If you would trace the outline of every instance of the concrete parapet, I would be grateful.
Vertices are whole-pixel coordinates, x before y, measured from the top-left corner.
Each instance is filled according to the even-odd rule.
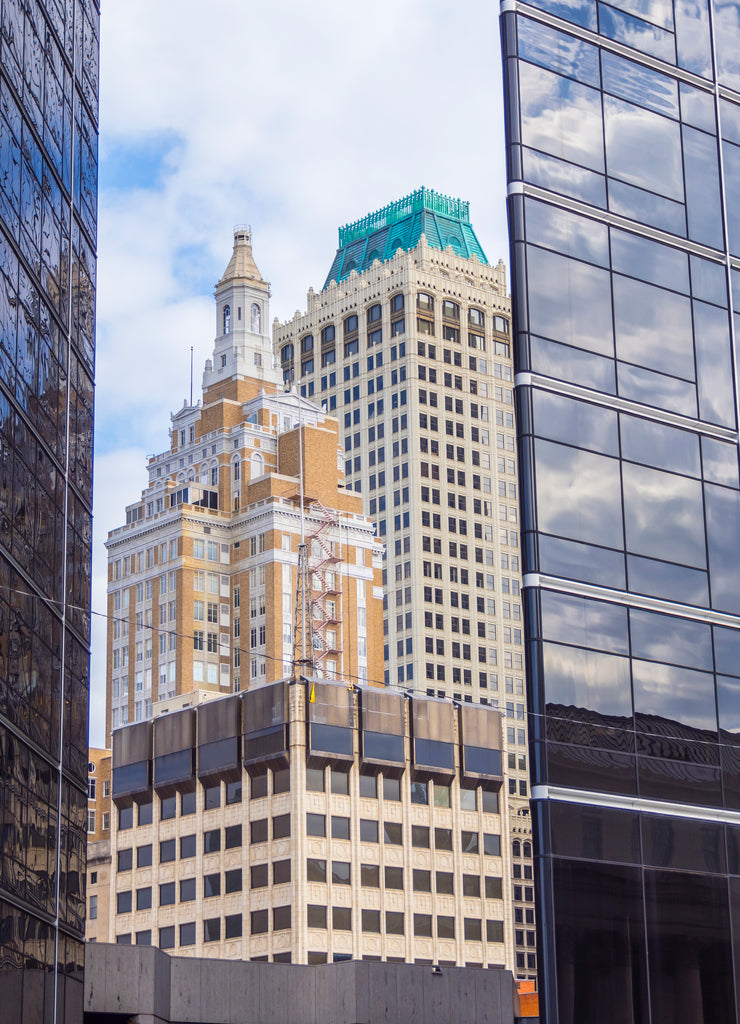
[[[519,1000],[511,972],[502,969],[434,968],[424,965],[353,961],[313,966],[171,957],[155,947],[97,944],[87,946],[85,977],[85,1019],[100,1024],[125,1016],[139,1024],[402,1024],[458,1024],[469,1021],[478,1024],[514,1024],[519,1014]]]

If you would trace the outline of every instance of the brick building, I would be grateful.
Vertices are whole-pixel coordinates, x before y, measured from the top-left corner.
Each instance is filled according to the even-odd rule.
[[[199,688],[226,694],[282,678],[291,671],[296,638],[305,639],[315,675],[359,682],[383,680],[379,648],[367,642],[382,629],[381,586],[382,546],[362,511],[361,497],[345,490],[337,421],[294,392],[285,392],[272,366],[271,342],[263,330],[268,317],[269,288],[253,261],[249,231],[236,229],[232,259],[216,289],[217,339],[203,376],[203,399],[173,415],[169,449],[148,461],[149,486],[126,511],[126,523],[109,534],[107,730],[151,717],[152,704]],[[311,606],[295,621],[299,550],[305,542]]]

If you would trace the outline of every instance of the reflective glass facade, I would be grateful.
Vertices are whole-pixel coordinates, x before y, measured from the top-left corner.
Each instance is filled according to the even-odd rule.
[[[517,406],[519,417],[533,809],[536,827],[542,1009],[547,1024],[682,1024],[737,1020],[740,993],[740,499],[735,325],[740,295],[740,4],[714,0],[543,0],[530,4],[504,0],[502,10]]]
[[[92,0],[1,0],[0,53],[0,823],[0,1021],[69,1024],[82,1021],[86,814],[94,324],[97,170],[98,12]]]

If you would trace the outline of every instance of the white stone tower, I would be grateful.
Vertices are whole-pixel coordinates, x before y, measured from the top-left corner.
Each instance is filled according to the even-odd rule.
[[[207,361],[203,379],[203,389],[233,377],[246,377],[259,379],[275,386],[280,378],[274,368],[271,335],[268,328],[270,288],[257,267],[253,257],[251,228],[239,224],[234,230],[234,248],[231,258],[221,279],[215,289],[217,323],[213,359]]]

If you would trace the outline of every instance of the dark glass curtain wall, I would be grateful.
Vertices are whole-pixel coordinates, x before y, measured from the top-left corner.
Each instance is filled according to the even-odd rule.
[[[98,11],[94,0],[0,0],[0,891],[0,1023],[5,1024],[77,1024],[82,1020],[84,947],[91,510],[97,171]]]
[[[736,339],[740,298],[740,3],[717,0],[532,0],[502,0],[502,15],[517,406],[519,422],[533,805],[536,837],[541,963],[541,1006],[546,1024],[706,1024],[737,1019],[740,986],[733,951],[740,943],[740,503]]]

